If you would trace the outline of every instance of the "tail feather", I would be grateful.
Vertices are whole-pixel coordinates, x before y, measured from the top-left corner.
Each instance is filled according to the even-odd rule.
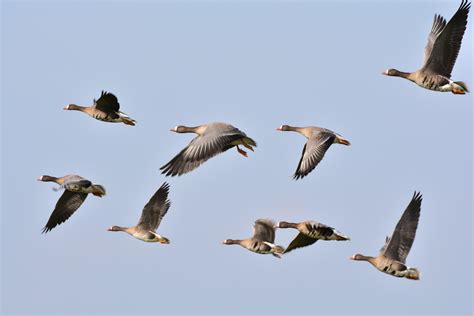
[[[465,92],[469,92],[469,90],[467,86],[464,82],[460,81],[454,81],[454,83],[460,86]]]
[[[122,117],[122,122],[127,125],[135,126],[136,125],[136,121],[130,118],[126,117]]]
[[[348,140],[338,135],[337,136],[337,143],[342,144],[348,146],[352,145],[351,144]]]
[[[252,139],[251,138],[246,136],[247,137],[244,137],[245,144],[246,142],[247,144],[252,146],[257,147],[257,143]]]
[[[343,235],[339,233],[336,233],[336,240],[339,241],[343,241],[350,240],[350,237]]]
[[[414,280],[419,280],[420,278],[420,273],[418,269],[414,268],[408,268],[406,277],[409,279]]]
[[[101,185],[94,184],[92,187],[92,194],[96,196],[101,197],[105,195],[106,195],[106,191],[104,187]]]

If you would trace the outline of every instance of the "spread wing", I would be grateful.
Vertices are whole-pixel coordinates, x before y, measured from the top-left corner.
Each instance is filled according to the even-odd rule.
[[[320,162],[323,158],[326,152],[333,143],[336,135],[323,131],[322,131],[313,136],[309,138],[303,149],[301,157],[296,171],[293,177],[295,180],[303,178],[309,174]]]
[[[113,94],[105,91],[102,91],[100,98],[98,100],[94,100],[94,106],[95,108],[104,112],[108,114],[115,115],[116,115],[118,119],[119,115],[115,112],[118,112],[120,107],[117,97]]]
[[[313,244],[318,240],[301,233],[299,233],[291,242],[285,250],[284,253],[287,253],[295,249],[308,246]]]
[[[446,21],[441,15],[435,15],[432,29],[428,37],[428,42],[425,48],[425,55],[423,68],[428,69],[449,78],[451,77],[451,73],[457,58],[460,49],[463,36],[466,28],[470,4],[467,0],[463,0],[457,11],[448,23],[446,25]]]
[[[171,203],[168,199],[169,189],[169,184],[165,182],[155,193],[150,199],[148,203],[144,207],[141,216],[137,225],[141,228],[148,231],[149,230],[155,231],[158,227],[162,219],[165,215],[169,208]]]
[[[230,148],[233,147],[232,142],[241,139],[246,135],[237,129],[224,133],[220,132],[205,133],[204,135],[200,135],[193,139],[187,147],[186,147],[165,165],[161,167],[162,173],[168,176],[179,176],[193,170],[209,159]]]
[[[385,246],[382,249],[382,254],[391,259],[404,263],[414,241],[418,224],[421,208],[422,196],[419,192],[415,192],[412,199],[403,214],[395,228],[394,232],[390,238],[387,237]]]
[[[64,222],[80,207],[87,197],[88,193],[81,193],[73,192],[66,190],[64,192],[58,201],[47,223],[43,229],[43,234],[48,232],[58,225]]]
[[[274,222],[270,220],[266,219],[257,219],[253,227],[254,228],[253,239],[263,242],[265,242],[274,243],[275,237],[275,233]]]

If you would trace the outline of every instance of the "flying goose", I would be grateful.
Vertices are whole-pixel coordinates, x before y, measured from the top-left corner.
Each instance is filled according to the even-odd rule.
[[[42,232],[46,233],[67,220],[82,204],[90,193],[96,196],[101,197],[106,194],[105,188],[102,185],[94,184],[90,181],[78,175],[68,175],[61,177],[56,177],[45,175],[38,177],[37,181],[50,182],[54,182],[60,185],[60,188],[55,190],[64,189],[64,192],[57,202],[56,206]]]
[[[74,104],[70,104],[64,107],[64,110],[75,110],[83,112],[96,119],[101,121],[108,122],[117,123],[121,122],[127,125],[135,126],[136,121],[131,118],[126,114],[120,111],[119,112],[120,106],[117,97],[113,94],[109,92],[102,91],[101,95],[98,100],[93,99],[93,105],[88,107],[81,106]]]
[[[194,133],[199,134],[185,148],[166,164],[159,169],[167,176],[179,176],[195,169],[209,159],[235,146],[238,152],[247,158],[247,153],[238,146],[241,145],[253,151],[253,147],[257,146],[256,142],[241,131],[230,124],[215,122],[193,127],[181,126],[177,126],[170,130],[177,133]]]
[[[343,144],[349,146],[350,142],[342,137],[342,136],[330,130],[323,128],[313,126],[305,127],[294,127],[287,125],[282,125],[276,130],[281,131],[292,131],[300,133],[308,139],[303,149],[300,160],[293,178],[296,180],[303,178],[309,174],[320,162],[323,158],[326,152],[333,143]]]
[[[349,237],[344,235],[333,228],[325,225],[321,223],[314,221],[305,221],[298,223],[292,223],[281,221],[274,227],[279,228],[291,228],[296,229],[300,232],[293,240],[289,245],[284,252],[285,254],[297,248],[304,247],[314,244],[317,240],[334,240],[341,241],[350,240]]]
[[[260,254],[271,254],[277,258],[281,258],[281,254],[284,252],[284,248],[280,246],[274,244],[275,238],[275,233],[274,222],[268,219],[257,219],[253,227],[253,237],[241,240],[227,239],[223,241],[223,244],[229,245],[236,244],[241,246],[253,252]]]
[[[168,244],[170,243],[169,239],[156,233],[156,231],[162,219],[166,215],[171,203],[168,199],[169,189],[169,184],[165,182],[150,199],[148,203],[143,208],[141,216],[137,225],[130,227],[113,226],[108,229],[108,231],[123,231],[140,240],[147,242],[159,242],[163,244]]]
[[[408,254],[414,241],[420,214],[422,196],[419,192],[415,192],[412,199],[395,228],[391,237],[386,237],[385,243],[377,257],[366,256],[361,254],[355,254],[349,259],[361,261],[367,261],[380,271],[398,277],[405,277],[414,280],[418,280],[420,275],[419,271],[415,268],[408,267],[405,263]]]
[[[463,0],[457,11],[448,23],[441,15],[435,15],[431,31],[428,37],[428,42],[425,48],[423,66],[417,71],[410,73],[400,71],[396,69],[388,69],[383,74],[390,76],[395,76],[407,79],[426,89],[437,91],[446,92],[450,91],[454,94],[464,94],[469,91],[465,83],[461,81],[454,81],[450,79],[452,70],[456,61],[461,45],[462,39],[466,28],[469,10],[471,5],[467,0]]]

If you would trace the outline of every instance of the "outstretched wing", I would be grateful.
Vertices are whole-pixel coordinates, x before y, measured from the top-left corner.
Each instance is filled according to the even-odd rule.
[[[150,230],[155,231],[158,227],[162,219],[165,215],[169,208],[171,203],[168,199],[169,189],[169,184],[165,182],[155,193],[150,199],[148,203],[143,207],[142,214],[137,225],[141,228],[148,231]]]
[[[246,135],[237,129],[232,131],[207,133],[203,135],[200,135],[193,139],[187,147],[186,147],[165,165],[161,167],[162,173],[168,176],[178,176],[191,171],[198,167],[207,160],[232,147],[233,142],[243,138]]]
[[[48,232],[58,225],[64,222],[80,207],[87,197],[88,193],[83,193],[73,192],[66,190],[64,192],[58,201],[47,223],[43,229],[43,234]]]
[[[275,233],[274,222],[268,219],[258,219],[257,221],[256,219],[254,226],[253,239],[263,242],[265,242],[274,243],[275,237]]]
[[[470,4],[467,0],[463,0],[457,11],[448,23],[446,25],[446,21],[441,15],[435,15],[433,25],[430,33],[428,37],[428,42],[425,48],[425,55],[423,68],[428,69],[449,78],[451,77],[451,73],[457,58],[460,49],[463,36],[466,28]]]
[[[284,252],[285,254],[295,249],[308,246],[313,244],[318,240],[313,238],[312,238],[302,233],[299,233],[291,242],[285,250]]]
[[[118,112],[120,107],[117,97],[113,94],[109,92],[103,91],[102,92],[100,97],[98,100],[94,100],[94,107],[97,109],[109,114],[115,114],[118,118],[118,114],[115,112]]]
[[[384,255],[388,258],[404,263],[414,241],[418,224],[421,208],[422,196],[419,192],[415,192],[412,199],[403,214],[395,228],[394,232],[390,238],[387,237],[385,246],[381,250],[383,255]]]
[[[323,158],[326,152],[333,143],[336,135],[323,131],[322,131],[309,138],[303,149],[301,157],[296,171],[293,178],[297,180],[306,176],[318,165]]]

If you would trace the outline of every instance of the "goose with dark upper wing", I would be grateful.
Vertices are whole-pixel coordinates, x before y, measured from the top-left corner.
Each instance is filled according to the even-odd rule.
[[[422,196],[419,192],[415,192],[411,201],[397,224],[391,237],[387,237],[385,243],[377,257],[366,256],[361,254],[355,254],[349,259],[361,261],[367,261],[380,271],[398,277],[405,277],[413,280],[417,280],[421,277],[418,269],[409,267],[405,264],[406,259],[414,241],[419,220],[420,212],[421,208]]]
[[[144,207],[142,211],[142,214],[137,225],[130,227],[113,226],[108,229],[108,231],[120,231],[125,232],[138,239],[147,242],[159,242],[163,244],[168,244],[170,243],[169,239],[156,233],[156,230],[169,209],[171,203],[168,199],[169,189],[169,184],[165,182],[155,193]]]
[[[466,0],[463,0],[457,11],[448,23],[441,15],[435,15],[431,31],[428,37],[428,42],[425,48],[424,61],[423,66],[418,70],[412,73],[400,71],[396,69],[389,69],[382,73],[385,75],[400,77],[407,79],[426,89],[443,92],[451,92],[454,94],[464,94],[469,91],[465,83],[461,81],[455,81],[451,80],[451,73],[457,58],[460,49],[463,36],[466,29],[467,21],[471,3]]]
[[[177,133],[194,133],[198,135],[179,153],[170,161],[159,169],[167,176],[179,176],[195,169],[209,159],[236,146],[238,152],[247,158],[247,153],[238,146],[241,145],[253,151],[253,147],[257,146],[256,142],[241,131],[230,124],[215,122],[194,127],[180,126],[176,127],[170,130]]]
[[[347,146],[351,145],[349,141],[345,139],[340,135],[330,130],[323,128],[313,126],[305,127],[295,127],[287,125],[283,125],[276,129],[279,131],[291,131],[300,133],[307,138],[307,142],[304,147],[301,156],[297,169],[293,177],[296,180],[303,178],[306,176],[320,163],[329,147],[334,143],[342,144]]]
[[[350,240],[350,238],[337,231],[337,230],[324,224],[314,221],[305,221],[298,223],[293,223],[281,221],[274,227],[279,228],[291,228],[295,229],[299,231],[299,233],[287,247],[284,252],[285,254],[295,249],[308,246],[313,244],[319,240],[332,240],[343,241]]]
[[[96,196],[101,197],[106,194],[105,188],[102,185],[94,184],[89,180],[77,175],[69,175],[61,177],[56,177],[45,175],[38,177],[38,181],[49,182],[54,182],[60,185],[60,189],[64,189],[64,192],[56,204],[55,208],[51,215],[47,223],[43,229],[43,233],[46,233],[67,220],[83,203],[89,194],[91,193]]]
[[[122,122],[123,124],[134,126],[136,121],[131,118],[126,114],[120,111],[120,106],[117,97],[113,94],[109,92],[102,91],[101,95],[98,100],[93,99],[93,105],[88,107],[84,106],[80,106],[75,104],[70,104],[65,107],[64,106],[64,110],[75,110],[86,113],[88,115],[100,121],[116,123]]]
[[[241,240],[239,239],[227,239],[223,241],[223,244],[230,245],[236,244],[241,246],[253,252],[260,254],[271,254],[277,258],[281,258],[281,254],[284,252],[284,248],[280,246],[274,244],[275,240],[275,233],[274,222],[268,219],[259,219],[255,221],[254,228],[253,237]]]

